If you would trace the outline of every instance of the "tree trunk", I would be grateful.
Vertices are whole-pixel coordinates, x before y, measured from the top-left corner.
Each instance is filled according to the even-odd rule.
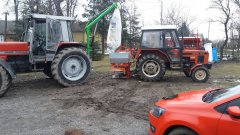
[[[240,52],[240,28],[238,31],[238,36],[237,49],[237,57],[239,60]]]
[[[19,14],[18,10],[19,2],[18,0],[14,0],[14,7],[15,17],[15,21],[18,22],[19,18]]]
[[[228,34],[228,28],[227,23],[228,25],[228,19],[224,24],[225,32],[225,36],[226,36],[225,40],[223,44],[220,48],[220,60],[222,60],[225,46],[227,45],[229,37]]]
[[[59,16],[63,16],[63,13],[61,7],[61,3],[64,1],[62,0],[54,0],[54,4],[56,8],[57,15]]]
[[[102,48],[102,55],[104,55],[105,51],[105,45],[104,34],[101,35]]]

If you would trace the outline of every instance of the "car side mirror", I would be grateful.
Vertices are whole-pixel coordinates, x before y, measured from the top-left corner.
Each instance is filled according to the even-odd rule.
[[[239,118],[240,120],[240,107],[238,106],[231,106],[227,108],[227,110],[228,114],[232,116],[232,117]]]

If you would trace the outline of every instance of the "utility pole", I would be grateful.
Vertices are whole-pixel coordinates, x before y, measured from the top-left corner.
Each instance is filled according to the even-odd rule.
[[[161,25],[163,25],[163,1],[161,0]]]
[[[5,33],[4,40],[5,42],[7,38],[7,17],[9,13],[7,12],[3,13],[5,14],[5,30],[4,35]]]
[[[212,19],[209,19],[208,34],[208,40],[210,40],[210,30]]]

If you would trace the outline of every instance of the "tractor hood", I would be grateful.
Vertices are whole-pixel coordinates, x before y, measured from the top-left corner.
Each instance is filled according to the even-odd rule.
[[[183,52],[183,54],[197,54],[201,53],[202,54],[207,53],[208,55],[208,51],[202,50],[194,50],[188,49],[184,49]]]
[[[29,47],[27,42],[1,42],[0,45],[0,58],[6,60],[8,56],[16,56],[29,55]]]
[[[0,42],[0,54],[2,55],[6,54],[4,55],[14,54],[12,55],[18,54],[22,54],[20,55],[27,54],[28,54],[29,50],[29,46],[27,42]]]

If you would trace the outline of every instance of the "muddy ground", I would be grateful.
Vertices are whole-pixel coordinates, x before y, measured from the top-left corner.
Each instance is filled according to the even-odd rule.
[[[64,88],[58,85],[54,80],[46,78],[43,74],[39,73],[35,74],[22,74],[14,81],[13,85],[5,97],[0,99],[0,135],[59,135],[64,134],[65,129],[74,128],[81,129],[88,135],[144,135],[148,134],[148,119],[147,115],[149,110],[154,104],[158,100],[164,96],[167,96],[182,91],[207,88],[212,87],[226,87],[238,84],[240,84],[240,63],[220,63],[214,65],[211,78],[208,83],[193,83],[190,78],[185,77],[182,73],[176,72],[168,72],[167,74],[161,82],[142,82],[136,78],[128,79],[111,79],[110,73],[104,72],[93,71],[87,81],[81,86],[69,88]]]

